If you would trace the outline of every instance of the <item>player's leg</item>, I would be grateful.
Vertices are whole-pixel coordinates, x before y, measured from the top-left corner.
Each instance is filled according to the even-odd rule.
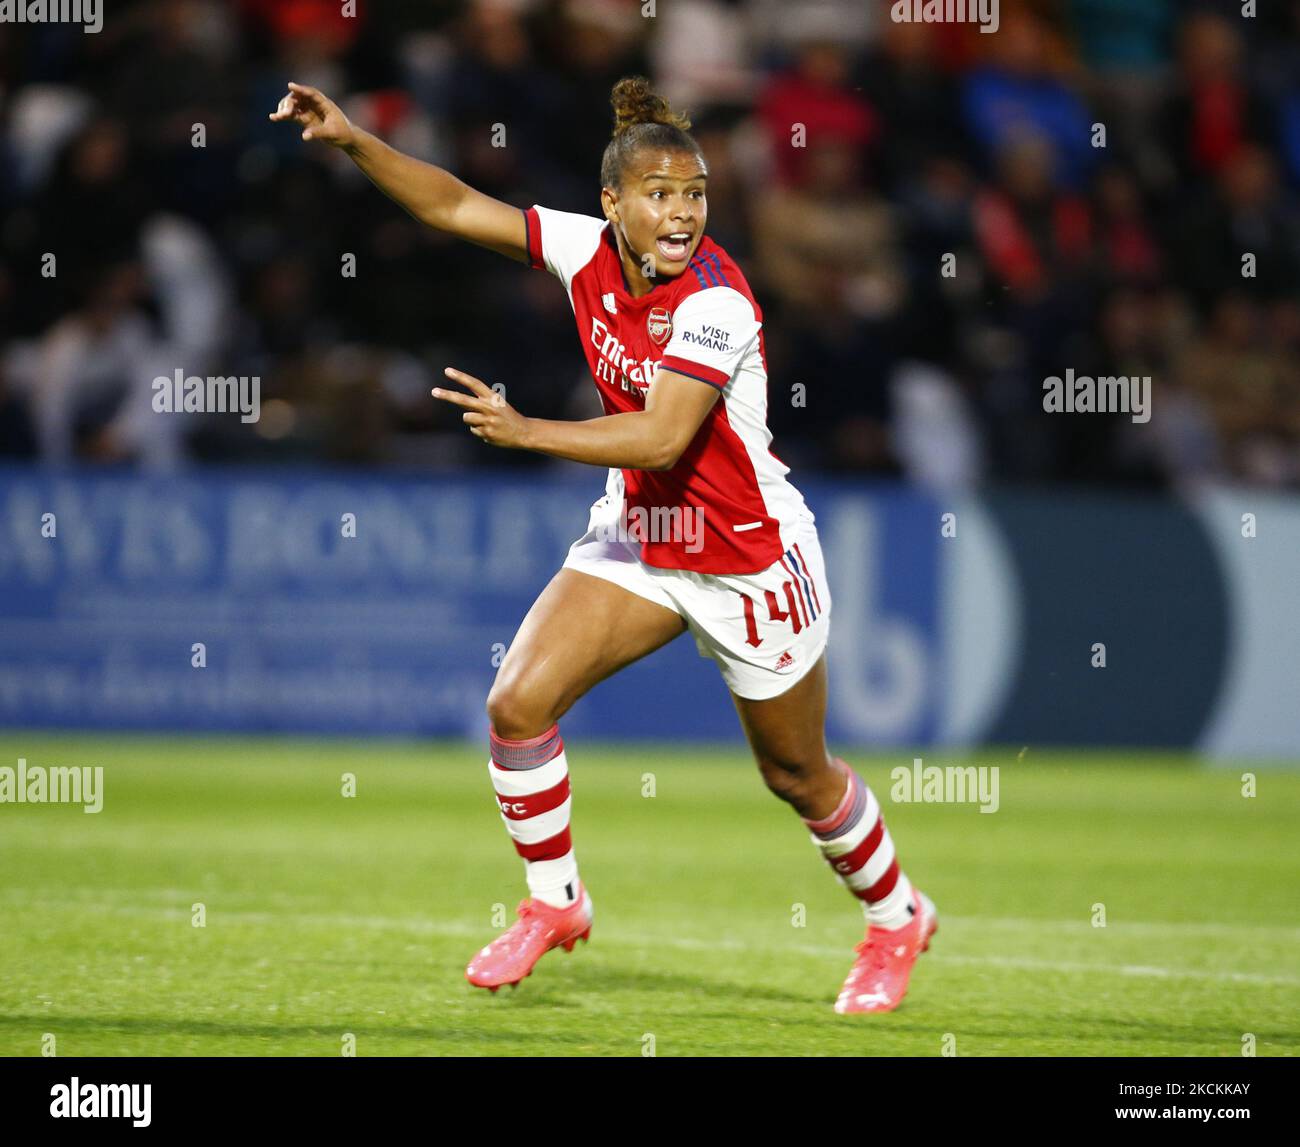
[[[828,686],[825,653],[786,693],[756,701],[732,693],[741,721],[767,786],[800,814],[811,833],[813,841],[841,880],[864,906],[868,922],[867,938],[858,947],[858,957],[835,1002],[837,1013],[891,1011],[904,997],[913,964],[937,926],[933,903],[912,885],[900,865],[876,795],[844,760],[828,756],[823,735]]]
[[[732,699],[764,781],[772,792],[793,807],[805,819],[820,819],[831,814],[844,796],[845,778],[827,751],[824,734],[827,699],[827,671],[824,654],[794,687],[771,699],[757,701],[745,699],[732,692]]]
[[[567,757],[557,722],[576,700],[602,680],[681,635],[686,621],[648,583],[639,594],[609,578],[566,567],[558,572],[530,609],[507,653],[488,698],[491,755],[488,766],[502,818],[525,867],[530,896],[520,905],[518,922],[471,959],[466,974],[471,983],[492,989],[525,978],[542,955],[558,945],[569,949],[591,931],[592,902],[580,880],[569,825],[571,801]],[[636,575],[636,566],[609,567],[617,557],[590,543],[571,557],[626,581]]]
[[[567,756],[558,721],[574,702],[602,680],[681,635],[686,621],[671,609],[603,577],[563,567],[532,605],[501,664],[486,704],[490,722],[490,772],[504,822],[524,863],[531,896],[556,908],[569,907],[578,897],[577,863],[569,831],[570,793]]]
[[[934,906],[914,888],[900,866],[877,797],[847,763],[828,754],[824,737],[828,687],[826,655],[832,604],[817,532],[811,516],[800,521],[792,545],[767,569],[758,574],[669,581],[701,650],[717,661],[766,784],[804,819],[815,843],[841,881],[864,906],[869,932],[835,1007],[840,1011],[890,1010],[901,1000],[912,964],[934,930]]]
[[[791,805],[809,827],[820,850],[849,890],[863,903],[869,922],[887,928],[901,926],[911,918],[912,888],[897,861],[894,845],[875,795],[845,761],[829,756],[823,735],[827,702],[827,666],[824,652],[813,666],[791,689],[771,699],[753,700],[732,694],[742,725],[765,782],[773,793]]]
[[[494,730],[503,737],[517,739],[533,738],[551,727],[582,696],[601,681],[679,636],[687,627],[679,613],[611,581],[569,568],[561,568],[536,600],[516,634],[499,669],[486,705]]]

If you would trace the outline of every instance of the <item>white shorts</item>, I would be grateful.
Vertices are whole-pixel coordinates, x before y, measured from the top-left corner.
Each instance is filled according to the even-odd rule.
[[[593,504],[587,533],[572,544],[562,566],[609,580],[684,617],[701,656],[714,659],[728,688],[741,699],[762,700],[778,696],[798,682],[823,654],[828,638],[831,599],[813,514],[805,508],[800,517],[795,539],[781,559],[766,570],[754,574],[718,575],[649,566],[641,560],[639,543],[620,536],[617,527],[622,505],[607,495]]]

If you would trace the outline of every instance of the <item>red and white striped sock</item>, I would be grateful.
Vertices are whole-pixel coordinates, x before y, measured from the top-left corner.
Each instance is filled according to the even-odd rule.
[[[870,925],[891,929],[905,926],[912,917],[912,886],[898,864],[892,839],[885,825],[878,800],[862,779],[842,759],[834,758],[834,764],[846,775],[847,787],[843,798],[830,817],[819,820],[803,818],[812,833],[812,840],[853,895],[862,901]]]
[[[571,799],[566,756],[557,723],[538,736],[523,740],[511,740],[499,737],[491,728],[489,770],[502,817],[518,853],[525,861],[527,882],[531,896],[554,907],[567,907],[578,898],[578,870],[570,834]]]

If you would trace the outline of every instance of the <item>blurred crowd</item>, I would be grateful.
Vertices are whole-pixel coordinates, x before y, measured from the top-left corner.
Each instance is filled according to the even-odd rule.
[[[1251,19],[1236,0],[1002,0],[996,34],[971,25],[895,22],[883,0],[660,0],[652,17],[642,0],[367,0],[349,17],[338,0],[116,0],[93,36],[74,26],[0,24],[0,457],[166,467],[197,461],[308,462],[448,468],[549,463],[480,444],[429,391],[449,364],[498,384],[524,414],[573,419],[599,414],[564,291],[551,277],[419,226],[369,184],[344,157],[267,120],[290,79],[320,87],[359,124],[506,202],[600,214],[598,166],[610,129],[609,89],[620,76],[645,73],[693,121],[710,168],[708,232],[741,264],[764,311],[774,449],[792,466],[842,473],[896,475],[939,490],[990,482],[1075,482],[1180,487],[1208,478],[1300,488],[1300,0],[1275,0]],[[151,408],[153,378],[183,373],[261,378],[261,417],[157,415]],[[1078,375],[1151,376],[1152,415],[1045,413],[1042,383],[1071,369]]]

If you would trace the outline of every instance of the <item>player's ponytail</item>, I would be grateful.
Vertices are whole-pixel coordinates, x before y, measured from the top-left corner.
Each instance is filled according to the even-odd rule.
[[[603,186],[620,187],[626,162],[637,152],[644,148],[689,151],[703,158],[699,146],[690,134],[691,121],[686,114],[673,112],[667,100],[655,92],[645,76],[624,77],[616,82],[611,93],[611,104],[614,114],[613,134],[602,159],[601,180]]]

